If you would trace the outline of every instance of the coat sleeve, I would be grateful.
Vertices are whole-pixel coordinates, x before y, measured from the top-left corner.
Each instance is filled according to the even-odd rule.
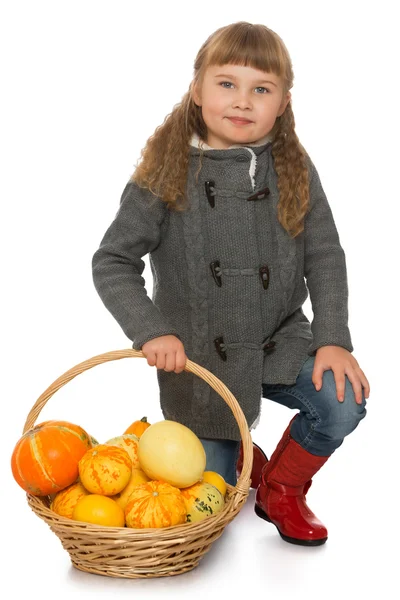
[[[313,356],[318,348],[328,345],[342,346],[352,353],[353,349],[348,323],[348,286],[345,254],[340,242],[333,215],[320,181],[319,174],[310,160],[311,165],[310,178],[310,209],[305,218],[304,237],[304,259],[306,283],[309,291],[313,314],[313,319],[311,325],[313,336],[313,341],[308,353]]]
[[[133,342],[133,348],[139,350],[149,340],[162,335],[172,334],[180,338],[175,328],[154,304],[147,294],[145,287],[145,281],[142,276],[145,266],[142,257],[154,250],[160,244],[162,224],[166,216],[166,206],[162,201],[141,188],[134,182],[129,182],[122,193],[119,209],[114,220],[109,227],[92,259],[92,271],[94,285],[103,303],[119,324],[128,338]]]

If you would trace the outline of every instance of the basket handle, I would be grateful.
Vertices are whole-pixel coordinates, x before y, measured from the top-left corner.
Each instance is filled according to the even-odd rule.
[[[243,496],[247,496],[250,488],[250,478],[253,460],[253,446],[246,419],[242,410],[236,399],[222,381],[205,368],[187,359],[184,370],[192,373],[198,376],[208,383],[224,400],[232,411],[239,427],[243,446],[243,466],[241,474],[235,487],[236,491]],[[78,364],[74,367],[67,371],[57,379],[43,392],[34,405],[29,413],[24,426],[23,433],[24,433],[33,427],[38,416],[47,402],[54,394],[58,390],[78,375],[87,370],[95,366],[109,361],[118,360],[124,358],[145,358],[144,354],[140,351],[132,349],[121,350],[113,351],[98,355]]]

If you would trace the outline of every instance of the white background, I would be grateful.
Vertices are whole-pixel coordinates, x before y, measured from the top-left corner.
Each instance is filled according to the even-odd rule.
[[[0,15],[1,73],[1,286],[2,416],[1,496],[2,572],[0,588],[35,598],[113,598],[204,597],[209,594],[307,599],[361,596],[368,592],[389,599],[398,597],[398,484],[398,336],[399,217],[398,148],[398,33],[394,2],[259,2],[176,2],[92,1],[2,2]],[[29,411],[42,392],[65,371],[91,356],[132,346],[99,299],[92,282],[91,258],[119,206],[120,196],[147,139],[188,89],[195,55],[206,38],[218,27],[241,20],[267,25],[281,36],[291,54],[295,76],[292,98],[298,136],[314,161],[333,211],[347,259],[350,296],[350,325],[356,357],[372,385],[367,417],[319,473],[308,496],[310,506],[329,528],[329,541],[321,548],[301,548],[282,542],[274,526],[257,518],[253,513],[254,494],[198,567],[187,574],[166,579],[120,580],[75,571],[55,534],[28,507],[24,494],[11,477],[10,458]],[[95,367],[76,378],[49,400],[37,422],[52,418],[78,422],[101,442],[119,434],[135,419],[147,415],[150,423],[161,419],[156,373],[144,359],[126,359]],[[261,422],[252,438],[271,454],[292,413],[264,400]],[[146,289],[151,298],[153,280],[146,256]],[[311,318],[310,303],[304,307]]]

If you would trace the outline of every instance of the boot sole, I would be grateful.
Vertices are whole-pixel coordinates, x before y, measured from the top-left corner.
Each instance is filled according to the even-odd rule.
[[[297,545],[308,546],[318,546],[323,544],[327,541],[327,537],[314,540],[310,540],[304,539],[294,538],[284,535],[279,529],[271,520],[265,512],[255,503],[255,513],[261,518],[268,522],[274,524],[278,531],[282,539],[287,542]]]

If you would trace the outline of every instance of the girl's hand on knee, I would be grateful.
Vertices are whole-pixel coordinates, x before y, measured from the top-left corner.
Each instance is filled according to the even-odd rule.
[[[312,381],[317,391],[321,390],[322,384],[323,372],[327,370],[333,370],[337,393],[337,398],[339,402],[343,402],[345,393],[345,376],[347,376],[353,388],[355,399],[358,404],[362,404],[362,389],[364,389],[364,395],[366,399],[369,397],[370,389],[369,383],[364,373],[359,366],[358,362],[350,352],[344,348],[330,345],[321,347],[317,350],[312,377]]]

